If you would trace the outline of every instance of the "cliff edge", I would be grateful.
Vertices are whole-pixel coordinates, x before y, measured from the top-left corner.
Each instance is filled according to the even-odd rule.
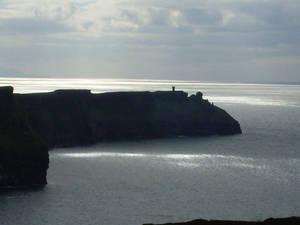
[[[42,186],[46,184],[46,175],[49,163],[48,148],[46,144],[42,142],[40,138],[31,130],[25,118],[24,112],[17,105],[13,93],[13,87],[0,87],[0,167],[0,188],[32,187],[33,186]]]
[[[184,136],[228,135],[241,133],[241,129],[239,123],[226,112],[220,108],[210,103],[202,98],[202,93],[199,92],[195,95],[190,96],[186,93],[181,91],[134,92],[115,92],[109,93],[93,94],[88,90],[59,90],[49,93],[21,94],[16,94],[15,96],[18,103],[23,106],[28,116],[29,124],[36,133],[40,134],[50,147],[86,145],[103,141],[120,140]]]

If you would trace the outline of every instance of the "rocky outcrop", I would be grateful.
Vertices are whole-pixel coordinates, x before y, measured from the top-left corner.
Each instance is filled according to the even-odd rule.
[[[189,96],[185,92],[179,91],[143,92],[117,92],[111,93],[93,94],[88,90],[58,90],[50,93],[28,94],[16,94],[15,96],[19,104],[23,106],[28,116],[29,123],[35,132],[41,135],[50,147],[59,146],[71,146],[92,144],[98,142],[110,140],[124,140],[148,138],[154,138],[178,136],[180,135],[185,136],[224,135],[241,133],[241,129],[239,123],[223,110],[211,104],[207,100],[203,100],[200,92],[195,95]]]
[[[270,218],[263,221],[254,221],[250,222],[242,221],[235,221],[217,220],[202,220],[204,219],[195,220],[187,222],[178,223],[174,223],[160,224],[161,225],[300,225],[300,217],[291,217],[287,218],[280,218],[278,219]],[[153,224],[143,224],[146,225],[155,225]]]
[[[13,87],[1,87],[0,90],[0,188],[32,187],[33,186],[42,186],[47,184],[46,177],[49,161],[47,145],[32,131],[26,121],[24,112],[17,105],[13,93]]]

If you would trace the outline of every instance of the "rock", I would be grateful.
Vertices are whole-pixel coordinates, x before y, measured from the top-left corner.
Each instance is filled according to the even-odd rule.
[[[239,123],[223,110],[202,99],[202,93],[199,92],[195,95],[188,97],[187,93],[180,91],[136,92],[118,92],[97,94],[93,94],[88,90],[59,90],[49,93],[23,94],[16,94],[15,96],[19,104],[23,106],[28,116],[29,123],[35,132],[41,135],[50,147],[59,146],[72,146],[92,144],[98,142],[110,140],[125,140],[182,136],[224,135],[241,133],[241,129]]]
[[[44,186],[47,182],[46,177],[49,161],[47,145],[31,130],[20,107],[17,106],[13,93],[13,87],[0,87],[0,167],[0,188],[32,187],[33,186]]]
[[[280,218],[278,219],[270,218],[263,221],[251,221],[253,222],[247,221],[235,221],[217,220],[202,220],[204,219],[195,220],[187,222],[177,223],[172,223],[160,224],[161,225],[300,225],[300,217],[291,217],[287,218]],[[146,225],[155,225],[153,224],[143,224]],[[160,225],[159,224],[155,224],[158,225]]]

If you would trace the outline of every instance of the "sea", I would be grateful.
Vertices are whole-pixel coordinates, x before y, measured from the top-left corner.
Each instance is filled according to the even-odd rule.
[[[239,135],[200,137],[181,137],[162,139],[100,143],[92,146],[69,148],[57,148],[50,151],[50,166],[48,172],[48,185],[41,189],[0,192],[0,225],[141,225],[145,223],[162,223],[184,221],[200,218],[209,219],[254,220],[263,220],[270,217],[300,216],[300,85],[265,84],[221,83],[189,81],[127,79],[67,79],[45,78],[0,78],[0,86],[13,85],[15,93],[49,92],[58,89],[89,89],[94,93],[121,91],[146,91],[171,90],[173,85],[178,90],[186,91],[190,95],[199,91],[203,92],[205,98],[224,109],[240,122],[243,133]]]

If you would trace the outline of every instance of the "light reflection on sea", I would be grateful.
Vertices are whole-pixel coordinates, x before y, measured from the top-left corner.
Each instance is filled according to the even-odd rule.
[[[106,157],[113,158],[143,158],[143,160],[164,160],[170,163],[178,166],[189,167],[204,167],[227,166],[237,167],[258,168],[262,168],[264,167],[253,164],[258,160],[252,158],[240,157],[229,155],[207,154],[163,154],[155,153],[157,154],[141,153],[134,153],[112,152],[76,152],[74,153],[58,153],[55,157],[66,158],[85,158],[95,160],[98,158],[102,158],[105,160]]]
[[[170,154],[171,153],[163,154],[157,153],[153,154],[149,153],[118,152],[90,152],[57,153],[52,157],[66,158],[64,159],[73,158],[83,158],[93,160],[99,160],[96,158],[102,158],[103,161],[107,158],[139,158],[139,160],[160,160],[166,163],[172,164],[176,166],[181,166],[186,168],[207,167],[215,168],[216,167],[234,167],[252,169],[268,170],[267,166],[270,162],[277,163],[281,161],[277,159],[273,160],[259,159],[231,155],[209,154]],[[286,159],[286,164],[293,165],[300,164],[300,160],[296,159]]]

